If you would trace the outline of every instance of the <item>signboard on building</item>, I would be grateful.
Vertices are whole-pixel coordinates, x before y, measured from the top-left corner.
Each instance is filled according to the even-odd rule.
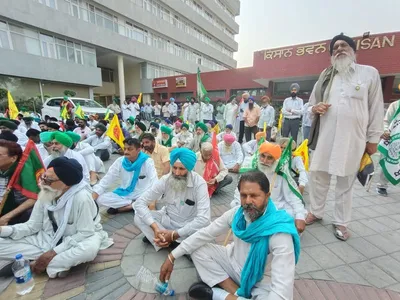
[[[176,87],[179,88],[186,87],[186,77],[176,77]]]
[[[329,51],[329,41],[325,41],[325,42],[306,45],[303,45],[285,48],[263,50],[264,60],[270,60],[275,59],[288,58],[292,56],[297,56],[312,55],[322,53]],[[355,39],[357,51],[362,50],[378,49],[388,47],[395,47],[395,35],[385,36],[377,36],[373,38],[367,38]]]
[[[154,79],[152,82],[152,86],[153,90],[155,88],[164,88],[168,87],[168,83],[167,79]]]

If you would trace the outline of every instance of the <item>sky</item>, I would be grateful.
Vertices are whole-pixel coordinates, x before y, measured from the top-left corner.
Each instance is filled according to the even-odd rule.
[[[261,50],[329,39],[342,32],[350,36],[359,36],[368,31],[372,34],[385,32],[400,31],[399,17],[400,9],[400,0],[296,0],[240,0],[241,4],[240,16],[235,18],[239,25],[239,34],[234,37],[239,45],[239,51],[233,55],[238,62],[238,67],[247,67],[253,65],[253,52]]]

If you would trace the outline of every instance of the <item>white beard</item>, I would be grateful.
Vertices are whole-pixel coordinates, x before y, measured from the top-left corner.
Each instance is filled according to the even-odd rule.
[[[51,150],[51,157],[54,159],[59,157],[63,157],[68,149],[66,146],[62,146],[64,147],[59,151]]]
[[[194,137],[194,143],[195,147],[200,144],[202,137],[203,139],[204,133],[200,134],[202,135],[197,135],[197,133]]]
[[[61,196],[62,192],[63,191],[57,190],[56,190],[48,186],[46,186],[42,184],[40,184],[40,191],[38,195],[38,201],[40,201],[45,204],[51,203],[54,200],[60,196]]]
[[[351,63],[355,62],[356,57],[355,56],[354,52],[351,53],[351,54],[339,57],[335,56],[336,57],[332,56],[331,59],[331,63],[334,68],[340,73],[346,73],[349,71]]]
[[[229,154],[232,152],[232,145],[228,146],[225,144],[224,143],[223,152]]]
[[[187,187],[187,177],[183,179],[178,179],[173,176],[172,172],[168,180],[169,187],[176,192],[184,192]]]
[[[278,163],[279,163],[279,160],[277,160],[270,166],[269,166],[262,164],[259,160],[258,163],[258,170],[262,172],[266,175],[269,180],[271,180],[270,176],[274,174]]]

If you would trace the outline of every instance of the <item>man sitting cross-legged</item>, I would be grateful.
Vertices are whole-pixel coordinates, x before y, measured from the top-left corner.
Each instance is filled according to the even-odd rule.
[[[106,211],[110,214],[116,214],[120,212],[132,211],[132,203],[136,200],[157,181],[157,173],[152,159],[142,151],[141,145],[139,140],[134,138],[129,138],[124,141],[124,156],[116,159],[100,182],[93,187],[93,199],[97,201],[100,205],[111,207]],[[117,180],[121,180],[121,186],[111,192],[106,192],[106,190],[112,187]]]
[[[243,153],[240,144],[236,140],[234,136],[230,134],[225,134],[222,142],[218,143],[219,152],[220,156],[223,161],[225,166],[228,168],[229,172],[238,173],[241,165],[243,161]]]
[[[211,216],[210,209],[210,201],[205,180],[198,174],[193,171],[196,161],[196,154],[187,148],[176,148],[170,154],[170,161],[172,166],[172,170],[170,174],[165,175],[137,200],[134,206],[136,213],[134,221],[137,226],[141,229],[145,236],[144,242],[151,242],[157,251],[164,247],[174,246],[176,240],[179,243],[197,231],[206,226],[210,223]],[[161,199],[156,202],[166,205],[161,210],[155,211],[150,211],[148,205],[156,199]]]
[[[300,251],[300,239],[294,224],[293,218],[284,211],[278,210],[270,199],[269,182],[264,173],[257,171],[244,173],[241,177],[238,186],[240,191],[241,205],[231,209],[206,227],[200,230],[185,240],[175,249],[168,256],[160,270],[160,281],[168,281],[172,272],[174,261],[183,255],[190,254],[196,268],[203,282],[192,285],[188,292],[191,299],[202,300],[212,300],[251,299],[264,300],[293,299],[293,292],[295,267]],[[227,246],[211,244],[214,239],[227,232],[231,228],[233,233],[233,242]]]
[[[0,227],[0,259],[13,259],[17,253],[22,253],[24,257],[34,261],[32,268],[33,273],[41,273],[46,270],[49,278],[64,277],[71,267],[93,260],[96,256],[99,250],[106,249],[113,243],[106,232],[102,230],[98,209],[92,198],[89,185],[83,178],[82,167],[77,160],[60,157],[51,161],[45,174],[41,177],[39,194],[31,215],[27,222],[15,225]]]
[[[197,160],[194,170],[199,174],[206,180],[208,187],[209,195],[217,194],[222,188],[232,183],[233,179],[232,176],[228,175],[228,171],[224,164],[222,160],[218,155],[214,155],[213,146],[210,142],[206,142],[201,145],[201,150],[196,154]]]

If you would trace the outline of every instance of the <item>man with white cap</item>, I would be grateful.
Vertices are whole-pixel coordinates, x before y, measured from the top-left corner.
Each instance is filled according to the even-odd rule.
[[[135,201],[157,181],[157,172],[155,168],[153,160],[146,154],[142,151],[142,147],[140,141],[134,138],[129,138],[124,141],[124,156],[116,159],[100,182],[93,187],[93,199],[103,206],[110,207],[107,211],[110,214],[116,214],[122,212],[132,211],[132,203]],[[114,185],[117,181],[121,182],[119,187],[110,192],[106,191]]]
[[[336,177],[335,198],[335,204],[333,214],[334,236],[344,241],[350,237],[347,227],[351,220],[351,215],[353,188],[359,168],[361,159],[364,153],[371,155],[377,151],[377,146],[383,131],[384,112],[382,86],[379,73],[374,67],[356,64],[356,43],[350,37],[340,34],[332,39],[330,44],[331,66],[322,72],[310,96],[310,105],[309,109],[313,114],[313,120],[319,114],[318,139],[312,125],[309,140],[309,147],[315,150],[311,161],[310,170],[310,212],[306,220],[306,224],[311,224],[323,218],[326,201],[332,175]]]
[[[292,136],[294,141],[297,142],[297,138],[300,125],[300,121],[303,113],[303,99],[297,97],[300,87],[298,83],[293,83],[290,87],[291,97],[286,98],[283,103],[282,112],[284,118],[283,123],[283,137],[289,137],[289,133]]]
[[[152,243],[156,251],[166,247],[173,246],[174,242],[180,243],[189,236],[204,227],[210,224],[211,218],[210,201],[205,180],[200,175],[193,171],[196,163],[196,154],[191,150],[184,148],[176,148],[170,154],[170,161],[172,169],[170,174],[165,175],[150,188],[147,192],[143,193],[133,205],[136,213],[134,218],[135,223],[145,236],[144,242],[148,242]],[[148,205],[158,198],[157,203],[166,205],[161,210],[155,211],[150,211]]]
[[[24,258],[35,261],[30,265],[33,272],[39,274],[46,271],[50,278],[65,277],[71,267],[94,260],[99,250],[106,249],[113,243],[106,232],[102,230],[101,219],[98,208],[92,198],[89,187],[86,181],[82,180],[83,176],[82,167],[78,161],[64,157],[60,157],[51,161],[46,172],[41,177],[39,194],[31,215],[27,222],[15,225],[0,227],[0,258],[12,260],[18,252],[23,254]]]

